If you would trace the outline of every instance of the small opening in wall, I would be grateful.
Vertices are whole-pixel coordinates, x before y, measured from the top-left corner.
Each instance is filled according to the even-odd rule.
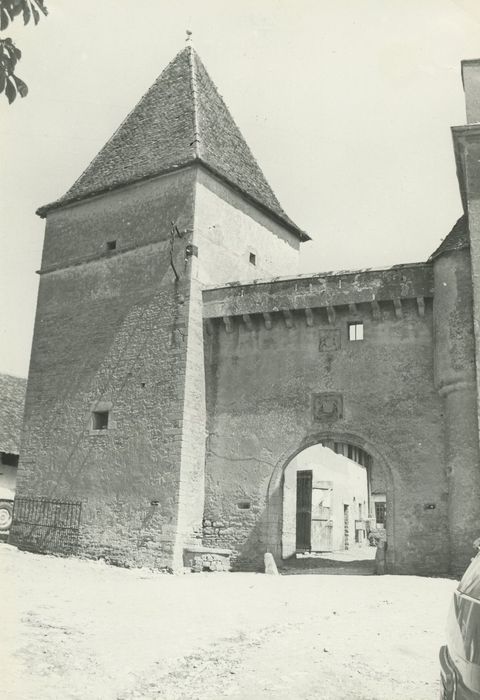
[[[106,246],[108,251],[112,251],[116,249],[117,244],[116,240],[110,240],[112,241],[107,241]]]
[[[92,415],[92,426],[93,430],[104,430],[108,428],[109,412],[107,411],[95,411]]]
[[[256,264],[256,254],[252,252],[250,252],[249,257],[249,261],[251,265],[255,266]]]
[[[348,324],[348,335],[350,341],[358,341],[364,339],[364,329],[363,322],[354,322]]]
[[[251,505],[250,501],[239,501],[237,504],[238,509],[242,510],[246,510],[250,509]]]
[[[16,454],[4,452],[0,453],[0,463],[7,466],[11,466],[15,467],[18,466],[19,457],[18,454]]]
[[[141,388],[145,388],[146,384],[145,382],[141,382]]]

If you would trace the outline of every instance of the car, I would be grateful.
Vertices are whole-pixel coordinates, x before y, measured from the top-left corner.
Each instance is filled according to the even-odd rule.
[[[9,531],[12,520],[14,496],[14,491],[0,486],[0,534]]]
[[[480,700],[480,551],[467,569],[454,595],[449,614],[447,625],[447,644],[440,649],[441,683],[440,700]]]

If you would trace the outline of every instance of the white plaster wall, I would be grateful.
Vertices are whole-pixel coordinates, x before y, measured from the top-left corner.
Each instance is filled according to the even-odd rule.
[[[298,273],[300,243],[298,237],[271,219],[236,193],[203,171],[199,169],[196,189],[195,204],[195,222],[194,241],[198,248],[198,280],[207,285],[237,281],[248,281],[286,275],[294,275]],[[250,252],[256,255],[256,266],[252,265],[249,260]]]
[[[286,468],[284,476],[283,522],[282,529],[282,555],[284,559],[295,553],[296,537],[296,475],[299,470],[312,470],[312,487],[323,485],[327,482],[332,482],[331,511],[331,518],[333,522],[333,551],[345,549],[344,528],[344,505],[349,505],[349,542],[350,548],[355,546],[355,520],[359,518],[359,504],[361,504],[362,518],[368,517],[368,488],[366,468],[320,445],[316,445],[305,450],[295,457]],[[312,517],[315,517],[315,507],[319,508],[313,499],[312,504]]]

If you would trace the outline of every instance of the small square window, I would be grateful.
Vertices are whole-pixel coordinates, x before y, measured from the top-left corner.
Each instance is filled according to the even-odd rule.
[[[249,257],[249,263],[254,266],[256,265],[256,254],[255,254],[252,252],[250,252]]]
[[[9,453],[1,452],[0,455],[0,463],[7,466],[12,466],[14,467],[18,466],[19,457],[18,454]]]
[[[105,430],[108,428],[109,416],[109,411],[95,411],[92,415],[92,430]]]
[[[350,341],[358,341],[364,339],[364,331],[363,322],[354,322],[348,324],[348,332]]]
[[[251,505],[250,501],[239,501],[237,504],[238,509],[243,510],[249,510],[251,506]]]
[[[116,249],[117,244],[116,240],[110,240],[112,241],[107,241],[106,245],[108,251],[112,251]]]

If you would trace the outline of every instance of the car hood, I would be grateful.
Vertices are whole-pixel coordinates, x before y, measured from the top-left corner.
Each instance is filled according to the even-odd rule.
[[[447,626],[447,637],[448,651],[460,674],[465,685],[474,692],[480,693],[480,601],[456,591],[452,603],[449,614]]]

